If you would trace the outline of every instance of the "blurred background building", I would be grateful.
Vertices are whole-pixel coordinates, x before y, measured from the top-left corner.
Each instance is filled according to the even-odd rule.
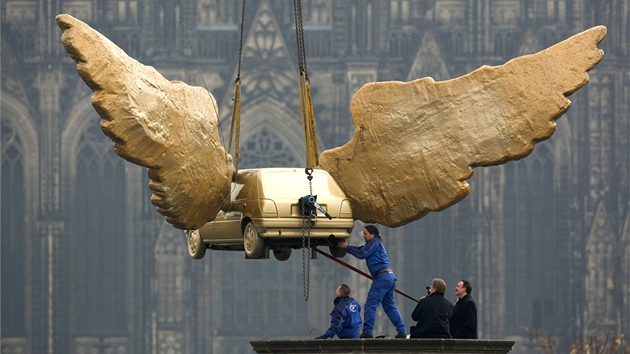
[[[349,284],[355,297],[363,304],[370,282],[322,257],[310,260],[298,249],[289,261],[245,260],[243,252],[209,251],[201,261],[189,259],[183,232],[167,225],[151,204],[146,171],[115,156],[111,141],[99,130],[100,119],[90,103],[91,90],[80,80],[74,64],[62,46],[55,16],[66,12],[90,24],[142,63],[153,66],[167,78],[207,87],[219,104],[223,137],[228,136],[239,43],[241,3],[233,0],[1,0],[1,144],[2,148],[1,263],[1,353],[239,353],[251,351],[250,339],[312,338],[326,330],[335,289],[342,282]],[[590,75],[590,83],[569,98],[574,102],[550,140],[538,144],[530,157],[498,167],[477,168],[471,180],[471,195],[453,207],[397,229],[381,229],[401,290],[420,298],[433,277],[444,278],[449,288],[447,298],[455,302],[454,287],[462,277],[471,280],[479,312],[480,337],[516,339],[515,353],[534,351],[537,337],[551,338],[557,351],[566,353],[577,338],[597,334],[630,335],[630,54],[630,0],[303,0],[306,54],[313,95],[320,151],[345,144],[354,132],[348,109],[353,93],[366,82],[393,80],[407,81],[426,76],[441,80],[457,77],[484,65],[499,65],[516,56],[534,53],[595,25],[607,25],[608,34],[600,46],[607,54]],[[292,0],[249,0],[244,30],[241,167],[305,166],[305,157],[298,98],[296,46]],[[409,327],[415,302],[397,296],[396,301]],[[395,333],[380,309],[376,333]],[[358,222],[350,243],[363,243]],[[364,264],[346,256],[345,260],[364,269]]]

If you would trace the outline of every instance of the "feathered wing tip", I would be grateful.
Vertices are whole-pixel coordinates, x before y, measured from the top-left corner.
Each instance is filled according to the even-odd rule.
[[[588,73],[603,57],[603,51],[596,47],[606,34],[605,26],[597,26],[535,54],[522,56],[496,67],[485,66],[459,78],[438,82],[428,77],[408,82],[383,82],[366,84],[355,95],[351,104],[351,114],[355,124],[355,135],[346,145],[322,153],[319,167],[325,169],[335,178],[350,200],[354,217],[365,222],[373,222],[392,227],[400,226],[421,218],[429,212],[442,210],[456,203],[469,194],[470,187],[465,180],[472,176],[474,167],[496,165],[525,157],[531,153],[536,143],[550,137],[555,129],[555,120],[568,110],[570,102],[566,97],[588,82]]]
[[[218,122],[216,102],[210,93],[199,87],[192,87],[180,82],[167,80],[152,67],[143,65],[129,56],[111,41],[81,21],[69,15],[63,14],[56,17],[58,25],[62,30],[62,43],[70,55],[76,62],[79,75],[93,91],[92,104],[102,119],[101,126],[104,133],[114,141],[114,150],[121,157],[135,164],[148,168],[153,203],[168,222],[181,229],[196,229],[215,217],[221,204],[229,195],[229,189],[234,171],[230,157],[221,145],[218,136]]]

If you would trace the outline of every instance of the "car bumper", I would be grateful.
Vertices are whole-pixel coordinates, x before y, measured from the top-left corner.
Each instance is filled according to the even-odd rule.
[[[304,235],[309,235],[313,238],[326,238],[332,235],[338,238],[346,238],[350,236],[354,223],[353,219],[348,218],[336,219],[331,220],[324,218],[311,219],[310,234],[305,222],[302,228],[302,218],[282,218],[272,219],[266,218],[264,219],[252,219],[261,237],[266,238],[275,239],[302,237]]]

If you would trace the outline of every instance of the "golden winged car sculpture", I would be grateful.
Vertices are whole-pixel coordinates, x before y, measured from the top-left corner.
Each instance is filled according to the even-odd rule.
[[[607,35],[605,26],[597,26],[537,53],[516,58],[501,66],[484,66],[459,78],[438,82],[428,77],[408,82],[381,82],[365,84],[353,97],[350,112],[355,125],[354,137],[344,146],[322,152],[319,167],[329,172],[349,199],[354,219],[395,227],[417,220],[429,212],[443,210],[467,196],[470,188],[466,180],[472,176],[474,167],[497,165],[525,157],[532,152],[535,144],[550,137],[555,132],[555,120],[567,111],[571,102],[566,97],[588,83],[588,73],[603,57],[603,51],[596,46]],[[102,119],[101,126],[105,134],[113,140],[115,153],[131,162],[148,168],[153,193],[152,202],[168,222],[181,229],[197,229],[215,217],[222,203],[230,194],[230,183],[234,173],[231,158],[219,143],[216,102],[211,94],[202,88],[189,86],[181,82],[169,82],[153,68],[137,62],[105,37],[76,18],[63,14],[55,18],[63,32],[62,43],[77,65],[77,72],[93,92],[92,103]]]

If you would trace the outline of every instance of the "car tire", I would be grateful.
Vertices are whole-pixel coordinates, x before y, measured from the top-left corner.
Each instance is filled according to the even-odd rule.
[[[275,258],[279,261],[287,261],[290,257],[292,253],[292,249],[290,248],[281,248],[277,249],[273,249],[273,253]]]
[[[329,250],[331,255],[337,258],[343,258],[346,254],[347,253],[346,249],[336,246],[329,246]]]
[[[206,245],[203,241],[201,236],[198,230],[186,230],[185,232],[187,237],[188,251],[190,256],[194,259],[200,259],[204,257],[206,250]]]
[[[247,258],[261,258],[263,253],[264,247],[264,240],[258,233],[253,222],[249,221],[246,225],[243,231],[243,236],[244,248]]]

